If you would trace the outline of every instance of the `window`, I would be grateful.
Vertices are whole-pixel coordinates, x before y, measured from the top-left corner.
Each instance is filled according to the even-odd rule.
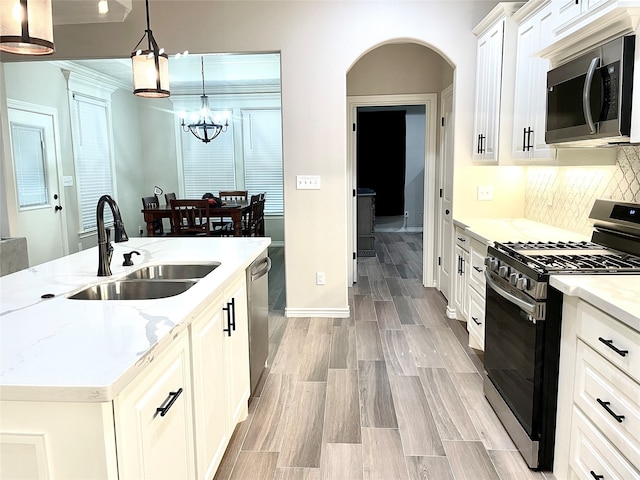
[[[49,205],[45,169],[43,128],[12,124],[12,138],[19,206],[21,210]]]
[[[111,107],[111,95],[115,88],[68,71],[63,70],[68,82],[74,158],[80,218],[80,233],[90,234],[96,232],[96,205],[101,196],[106,194],[116,197],[112,152]],[[105,209],[105,222],[112,222],[112,217],[110,209]]]
[[[250,96],[230,95],[211,102],[217,105],[233,105],[229,129],[208,144],[201,141],[191,134],[181,131],[179,136],[182,147],[182,176],[185,196],[189,198],[200,198],[205,193],[209,192],[215,194],[222,190],[248,190],[249,195],[266,192],[265,215],[283,215],[283,179],[281,111],[279,107],[280,99],[279,94],[265,100],[264,96],[255,101]],[[174,101],[174,110],[192,111],[197,108],[196,97],[176,97]]]
[[[74,154],[79,196],[79,203],[81,222],[81,229],[83,232],[96,230],[96,206],[100,197],[105,194],[114,195],[109,136],[109,126],[107,106],[102,102],[74,93],[73,99],[75,123],[74,127]],[[110,209],[106,217],[111,222]]]

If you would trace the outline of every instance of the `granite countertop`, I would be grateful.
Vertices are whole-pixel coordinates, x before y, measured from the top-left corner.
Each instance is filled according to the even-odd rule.
[[[222,293],[229,279],[243,272],[257,256],[269,246],[270,238],[132,238],[128,242],[113,244],[112,277],[97,277],[98,252],[96,247],[24,270],[0,278],[0,400],[18,400],[96,402],[109,401],[184,329],[206,304],[206,300]],[[201,263],[218,261],[221,265],[185,292],[176,296],[152,300],[118,301],[72,300],[67,297],[88,285],[115,279],[143,266],[161,263]],[[141,255],[133,256],[134,266],[122,267],[123,253],[136,249]],[[43,294],[52,294],[53,298],[42,299]]]
[[[550,285],[566,295],[576,296],[588,302],[611,315],[636,330],[640,331],[640,301],[637,297],[640,293],[640,275],[582,275],[556,274],[550,276]],[[460,218],[454,220],[454,224],[463,229],[473,238],[483,243],[490,244],[494,241],[576,241],[589,240],[590,237],[541,223],[521,218],[480,218],[476,219]]]

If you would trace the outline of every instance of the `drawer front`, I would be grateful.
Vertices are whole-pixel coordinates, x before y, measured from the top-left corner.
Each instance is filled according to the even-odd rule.
[[[470,247],[470,241],[468,236],[464,230],[456,226],[455,231],[455,239],[456,245],[460,246],[462,248],[467,251],[469,251]]]
[[[486,254],[486,247],[483,249],[477,249],[475,246],[476,242],[472,242],[472,246],[470,256],[470,263],[471,261],[469,282],[472,288],[484,297],[485,295],[485,281],[484,270],[485,268],[484,261]]]
[[[484,350],[485,326],[485,301],[484,297],[479,295],[475,290],[471,289],[470,292],[469,318],[467,324],[468,331],[476,336],[481,342],[482,350]]]
[[[580,300],[577,307],[578,320],[577,335],[593,348],[628,375],[640,383],[640,332],[634,330],[587,303]]]
[[[640,474],[607,440],[589,420],[574,405],[572,416],[569,465],[572,471],[572,478],[577,478],[583,480],[593,480],[601,474],[605,480],[640,480]]]
[[[584,413],[602,432],[609,440],[632,464],[640,465],[640,385],[626,375],[584,343],[578,340],[576,355],[577,361],[574,388],[574,402]]]

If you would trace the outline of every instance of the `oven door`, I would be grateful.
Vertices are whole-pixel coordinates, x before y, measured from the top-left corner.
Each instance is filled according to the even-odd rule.
[[[491,271],[486,271],[485,351],[484,357],[487,376],[510,410],[531,440],[539,440],[545,324],[544,320],[545,308],[544,302],[536,302]]]

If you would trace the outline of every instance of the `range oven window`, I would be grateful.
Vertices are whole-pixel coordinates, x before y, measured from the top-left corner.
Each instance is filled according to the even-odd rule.
[[[539,405],[542,364],[542,338],[544,334],[544,322],[531,323],[528,319],[528,315],[517,306],[505,300],[492,289],[488,287],[486,304],[485,359],[485,368],[490,379],[530,437],[535,439],[539,426]]]

